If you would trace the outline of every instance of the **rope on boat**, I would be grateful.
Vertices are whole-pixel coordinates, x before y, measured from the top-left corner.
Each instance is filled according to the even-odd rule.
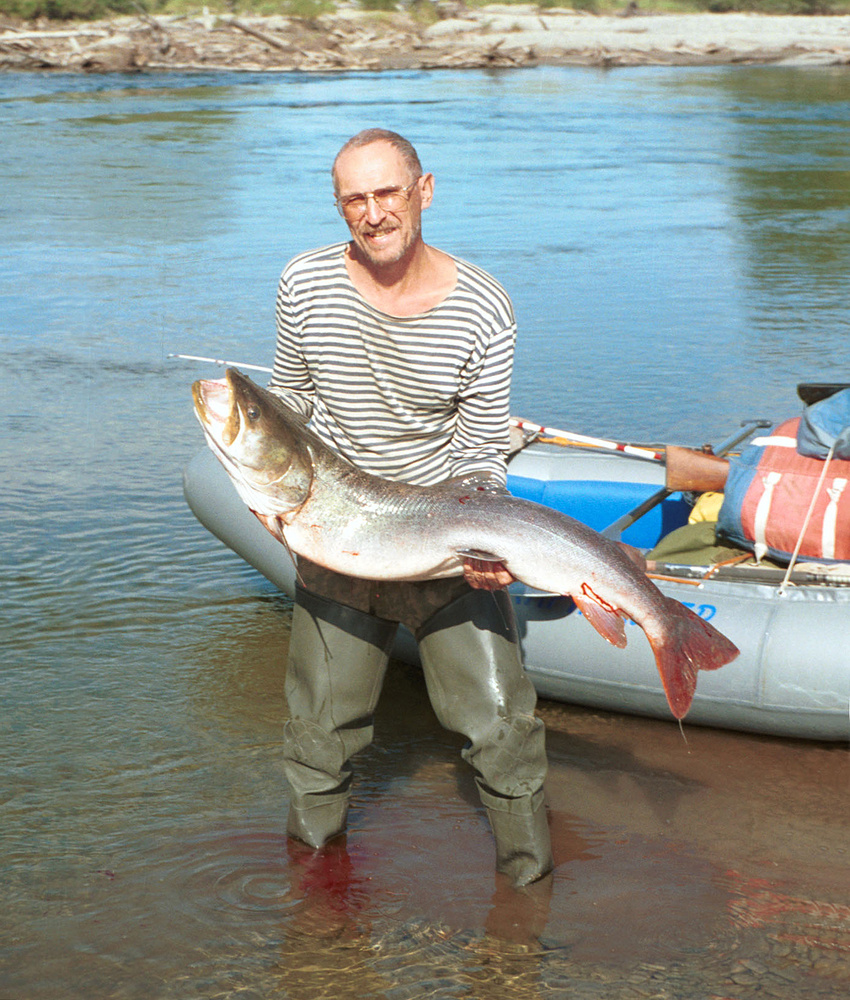
[[[798,557],[805,533],[807,529],[830,463],[833,457],[835,446],[834,440],[824,461],[824,465],[817,483],[805,518],[801,527],[799,535],[786,572],[778,591],[780,596],[784,593]]]

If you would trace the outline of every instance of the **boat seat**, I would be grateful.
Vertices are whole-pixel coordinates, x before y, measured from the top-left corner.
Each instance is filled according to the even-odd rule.
[[[509,491],[516,497],[530,500],[558,510],[598,531],[603,530],[658,491],[656,484],[591,480],[544,480],[528,478],[509,474],[507,484]],[[663,536],[687,522],[692,507],[676,492],[656,506],[623,532],[622,541],[642,549],[652,548]]]

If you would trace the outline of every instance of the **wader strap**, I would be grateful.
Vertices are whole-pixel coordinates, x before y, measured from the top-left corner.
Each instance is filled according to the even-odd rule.
[[[296,584],[296,603],[319,621],[324,621],[355,637],[380,647],[384,645],[389,632],[394,632],[397,626],[395,622],[391,622],[347,606],[316,594]]]

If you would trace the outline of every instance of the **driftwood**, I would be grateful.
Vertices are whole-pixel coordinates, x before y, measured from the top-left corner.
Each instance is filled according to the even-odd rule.
[[[805,32],[794,18],[738,19],[707,15],[682,15],[672,34],[666,17],[641,17],[636,5],[628,11],[628,19],[539,10],[537,6],[466,9],[460,1],[437,0],[438,22],[428,26],[404,11],[378,15],[348,9],[309,20],[287,17],[149,15],[140,4],[135,15],[73,26],[0,25],[0,69],[99,72],[154,70],[213,70],[334,72],[355,70],[519,67],[539,63],[609,67],[632,65],[692,65],[775,62],[782,59],[829,64],[850,64],[850,18],[805,18]],[[772,26],[763,47],[753,47],[753,24]]]
[[[267,45],[285,52],[291,52],[293,49],[293,45],[285,43],[263,31],[249,25],[235,18],[229,18],[223,22],[234,28],[262,41]]]
[[[369,21],[345,18],[339,24],[279,18],[154,18],[141,8],[137,16],[71,27],[38,29],[27,26],[6,26],[0,30],[0,69],[50,69],[89,72],[128,71],[144,69],[206,70],[217,69],[257,71],[268,70],[322,71],[356,69],[379,69],[389,65],[405,68],[422,64],[415,56],[420,31],[410,18],[392,19],[386,30],[375,30]]]

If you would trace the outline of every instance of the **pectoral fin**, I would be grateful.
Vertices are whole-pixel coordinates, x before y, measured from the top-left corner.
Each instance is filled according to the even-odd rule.
[[[283,527],[279,518],[273,514],[264,514],[252,509],[251,511],[260,522],[276,539],[286,545],[286,542],[283,533]]]
[[[625,624],[623,618],[617,609],[595,594],[588,584],[583,584],[581,595],[571,595],[578,608],[600,635],[618,648],[624,648],[627,644],[625,632]]]

